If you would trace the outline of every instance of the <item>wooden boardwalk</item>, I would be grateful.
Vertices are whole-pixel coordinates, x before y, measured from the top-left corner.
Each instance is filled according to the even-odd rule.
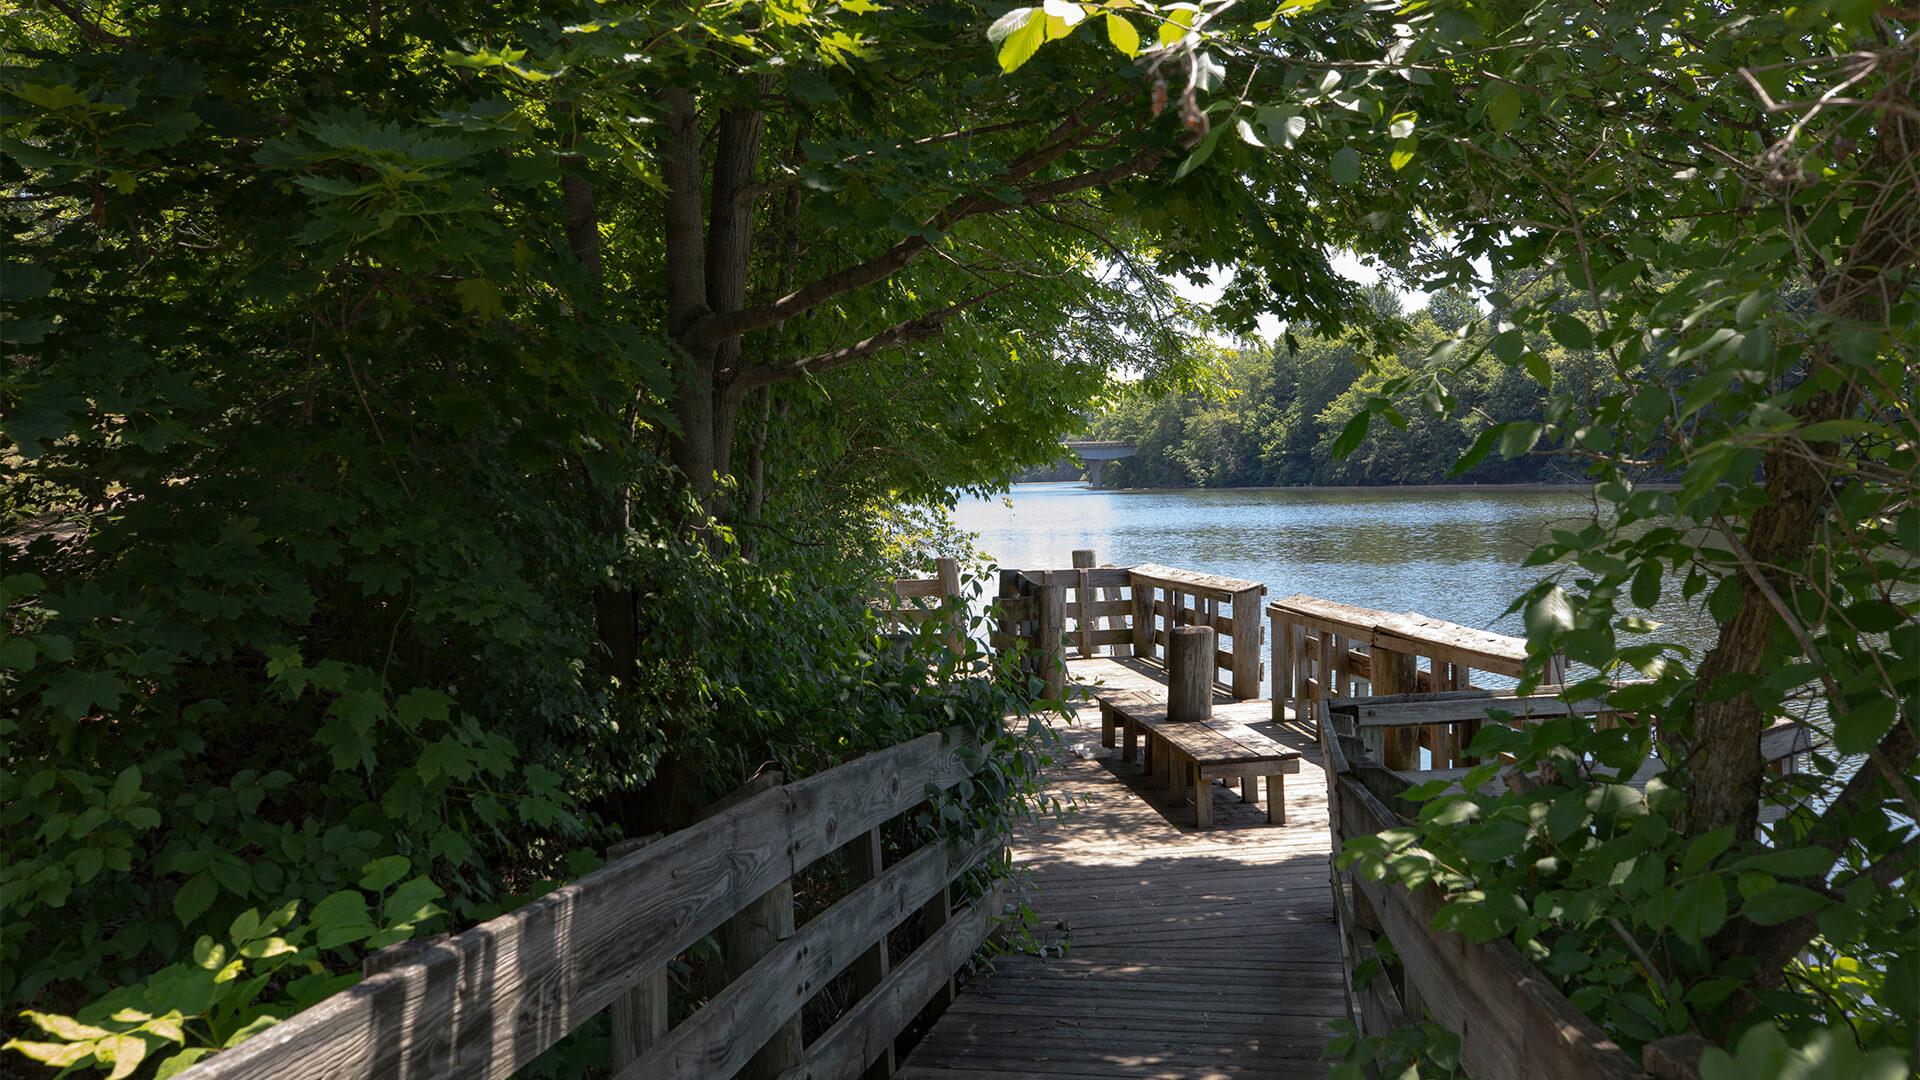
[[[1328,883],[1329,832],[1321,758],[1309,735],[1267,722],[1260,730],[1303,751],[1301,772],[1286,783],[1287,825],[1267,825],[1265,811],[1214,784],[1215,828],[1196,831],[1192,804],[1172,806],[1165,791],[1148,787],[1139,769],[1100,746],[1098,708],[1089,702],[1063,730],[1065,746],[1052,780],[1057,793],[1074,800],[1076,812],[1029,826],[1016,841],[1013,858],[1032,875],[1031,903],[1048,935],[1067,944],[1064,955],[1004,957],[994,972],[968,986],[923,1038],[897,1074],[906,1080],[1012,1080],[1029,1077],[1207,1078],[1324,1076],[1331,1065],[1318,1059],[1331,1034],[1327,1022],[1345,1017],[1341,964]]]

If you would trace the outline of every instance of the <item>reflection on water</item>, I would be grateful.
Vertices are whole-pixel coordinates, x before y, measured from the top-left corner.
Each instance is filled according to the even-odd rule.
[[[1091,547],[1104,564],[1155,562],[1263,582],[1271,599],[1295,593],[1392,611],[1409,611],[1512,634],[1523,632],[1519,614],[1502,615],[1512,600],[1541,579],[1546,568],[1522,566],[1527,554],[1555,528],[1578,529],[1593,511],[1584,490],[1477,488],[1275,489],[1098,491],[1079,483],[1016,485],[1008,497],[963,500],[956,512],[957,525],[979,535],[979,545],[1002,566],[1028,568],[1067,567],[1073,550]],[[1712,619],[1696,607],[1681,604],[1676,592],[1653,613],[1664,624],[1657,635],[1700,652],[1711,640]]]

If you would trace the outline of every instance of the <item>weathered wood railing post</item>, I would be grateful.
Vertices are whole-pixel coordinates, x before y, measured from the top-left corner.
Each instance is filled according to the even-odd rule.
[[[1039,593],[1039,652],[1047,698],[1064,701],[1067,687],[1067,671],[1065,663],[1064,645],[1066,610],[1066,594],[1071,574],[1057,571],[1044,572]]]
[[[1230,619],[1233,642],[1232,691],[1235,699],[1252,700],[1259,696],[1260,683],[1262,622],[1260,608],[1262,590],[1247,589],[1236,592],[1232,595]]]
[[[1293,624],[1282,611],[1275,609],[1270,612],[1271,625],[1269,645],[1270,654],[1272,720],[1279,722],[1286,719],[1287,700],[1291,695],[1293,675],[1294,653],[1292,636]],[[1307,716],[1297,716],[1298,721],[1310,722]]]
[[[1095,563],[1095,551],[1088,549],[1077,549],[1071,553],[1072,565],[1077,571],[1075,589],[1077,613],[1076,622],[1078,655],[1083,658],[1091,657],[1096,654],[1093,639],[1096,621],[1092,613],[1094,606],[1094,597],[1091,582],[1091,569]]]
[[[884,856],[881,828],[875,828],[859,836],[847,846],[849,873],[855,887],[878,878],[884,869]],[[890,955],[887,939],[883,934],[878,941],[855,961],[851,968],[856,996],[864,997],[882,984],[890,969]],[[863,1080],[887,1080],[895,1073],[896,1061],[894,1048],[890,1043],[863,1075]]]
[[[666,1036],[670,1026],[669,997],[671,984],[669,970],[663,966],[640,978],[633,987],[615,1001],[611,1009],[613,1073],[617,1075],[629,1068]],[[623,840],[609,846],[606,856],[609,862],[615,861],[659,839],[664,834],[656,833],[649,836]]]
[[[718,934],[726,983],[731,982],[750,971],[759,960],[797,932],[792,878],[783,879],[720,926]],[[780,1026],[738,1074],[738,1080],[769,1080],[799,1065],[805,1056],[801,1018],[797,1013]],[[701,822],[764,791],[781,785],[785,777],[775,770],[760,775],[702,811],[697,820]]]
[[[947,639],[949,651],[955,656],[957,662],[965,653],[965,646],[968,627],[966,606],[962,599],[958,562],[954,558],[942,557],[936,560],[936,577],[939,583],[939,601],[944,604],[953,604],[948,616],[950,627]]]
[[[1132,600],[1132,618],[1133,652],[1136,658],[1150,660],[1154,657],[1155,639],[1154,584],[1136,575],[1130,575],[1130,585]]]
[[[1416,656],[1375,646],[1371,652],[1372,694],[1376,696],[1416,692],[1418,673]],[[1419,731],[1412,727],[1386,728],[1381,751],[1383,764],[1392,769],[1418,768]]]

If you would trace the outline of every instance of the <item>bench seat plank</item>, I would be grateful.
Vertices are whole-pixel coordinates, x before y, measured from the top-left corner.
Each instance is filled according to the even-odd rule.
[[[1156,780],[1165,780],[1176,800],[1182,801],[1189,785],[1193,790],[1198,827],[1211,827],[1211,779],[1241,784],[1243,802],[1256,802],[1258,777],[1267,776],[1269,822],[1285,823],[1284,775],[1299,773],[1301,753],[1250,727],[1247,721],[1265,721],[1271,717],[1271,702],[1255,700],[1216,705],[1212,717],[1199,721],[1169,721],[1165,696],[1138,688],[1097,692],[1107,744],[1115,727],[1124,728],[1123,760],[1131,760],[1140,736],[1145,735],[1144,761]]]

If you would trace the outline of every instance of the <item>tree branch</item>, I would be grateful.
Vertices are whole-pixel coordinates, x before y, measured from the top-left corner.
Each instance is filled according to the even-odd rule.
[[[109,31],[99,24],[90,20],[75,5],[64,0],[47,0],[48,5],[61,13],[80,30],[83,37],[97,44],[110,44],[124,46],[131,42],[130,38]]]
[[[996,288],[907,321],[896,324],[851,345],[783,364],[748,369],[735,378],[729,388],[730,393],[740,396],[762,387],[811,375],[823,374],[893,346],[936,336],[943,331],[945,323],[955,315],[1005,290]]]
[[[704,345],[771,326],[841,294],[884,280],[906,266],[932,245],[923,234],[905,237],[880,255],[820,278],[769,303],[732,312],[708,314],[689,330],[686,340]],[[924,230],[942,232],[970,217],[1048,203],[1065,196],[1145,172],[1158,162],[1162,151],[1149,148],[1116,165],[1022,188],[1017,203],[1007,203],[982,195],[963,195],[924,223]],[[1070,144],[1046,146],[1020,160],[1008,171],[1011,178],[1039,168],[1073,148]]]

